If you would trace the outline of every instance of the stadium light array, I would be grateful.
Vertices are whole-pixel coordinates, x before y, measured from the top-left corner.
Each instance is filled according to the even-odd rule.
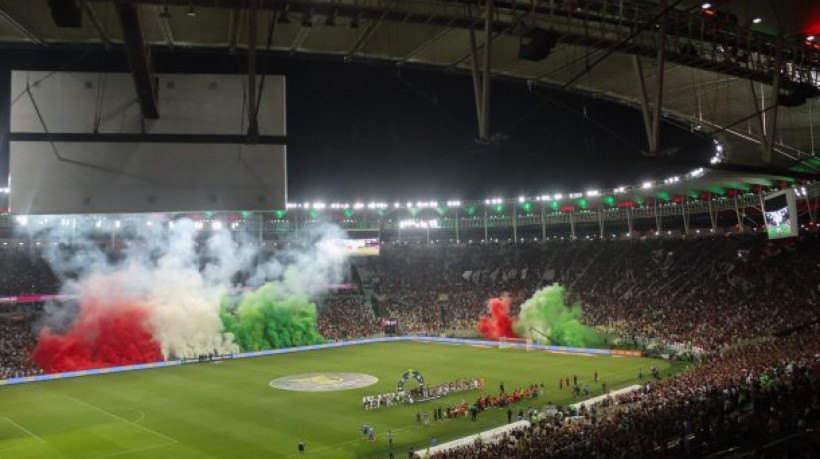
[[[8,194],[10,191],[11,190],[7,187],[2,187],[4,188],[0,188],[0,194]]]
[[[661,183],[668,185],[705,176],[707,171],[703,168],[699,168],[691,171],[682,176],[675,176],[662,180],[664,182],[646,181],[639,185],[627,186],[621,186],[610,189],[594,189],[583,192],[569,193],[566,197],[572,199],[577,199],[585,197],[592,198],[624,194],[631,189],[650,189]],[[324,210],[328,208],[336,210],[344,210],[352,208],[358,211],[365,210],[387,209],[391,207],[388,203],[375,201],[367,203],[360,202],[350,203],[333,202],[329,204],[319,201],[299,203],[288,202],[285,207],[289,209]],[[496,206],[514,202],[525,204],[528,200],[540,202],[559,201],[564,199],[565,195],[560,192],[553,195],[527,196],[519,196],[514,199],[492,198],[484,199],[483,204]],[[438,208],[440,202],[432,200],[430,201],[408,201],[404,203],[396,200],[391,206],[395,209],[415,209]],[[713,139],[715,147],[715,155],[710,162],[716,164],[724,161],[724,148],[717,139]],[[449,208],[461,207],[464,203],[459,200],[449,200],[442,204]],[[8,188],[0,188],[0,192],[8,192]]]
[[[17,223],[21,226],[27,226],[28,222],[29,221],[27,216],[23,215],[19,215],[21,216],[17,216],[16,219]]]
[[[218,221],[213,221],[211,224],[212,229],[215,230],[221,230],[222,228],[222,222],[217,220]]]

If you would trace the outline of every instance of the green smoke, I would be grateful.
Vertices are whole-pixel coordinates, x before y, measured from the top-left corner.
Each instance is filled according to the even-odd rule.
[[[519,336],[535,340],[543,340],[545,334],[548,338],[551,344],[564,346],[583,347],[593,347],[600,346],[603,342],[603,338],[591,328],[580,323],[581,309],[579,304],[566,305],[564,301],[565,295],[565,289],[560,285],[556,283],[535,292],[532,297],[523,304],[518,319],[513,326],[515,333]]]
[[[323,343],[325,339],[317,332],[317,306],[309,300],[307,296],[290,294],[286,296],[281,293],[282,287],[269,282],[255,291],[243,293],[237,306],[232,309],[229,298],[223,301],[220,316],[226,333],[232,333],[242,352],[281,348]]]

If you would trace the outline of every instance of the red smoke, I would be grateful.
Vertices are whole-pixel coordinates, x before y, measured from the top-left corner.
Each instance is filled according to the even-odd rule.
[[[478,326],[478,330],[483,334],[485,338],[496,340],[499,338],[514,338],[518,336],[513,332],[512,325],[515,319],[509,316],[510,308],[510,298],[492,298],[489,303],[490,316],[486,315],[481,316]]]
[[[160,345],[153,337],[147,325],[148,313],[139,302],[131,300],[119,300],[111,304],[102,305],[93,301],[84,302],[80,308],[80,313],[65,335],[55,335],[47,327],[41,331],[37,345],[32,354],[32,360],[47,373],[83,370],[141,363],[163,361]]]

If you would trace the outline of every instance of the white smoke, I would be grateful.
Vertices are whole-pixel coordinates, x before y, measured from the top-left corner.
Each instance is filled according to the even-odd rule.
[[[226,229],[213,230],[205,239],[192,220],[182,219],[168,224],[155,217],[147,216],[131,220],[131,224],[121,232],[127,236],[127,246],[114,256],[106,251],[102,242],[90,233],[78,232],[77,227],[62,224],[65,219],[56,219],[60,224],[35,226],[30,237],[60,241],[57,245],[49,244],[43,255],[64,284],[60,293],[79,296],[79,301],[90,299],[103,306],[115,307],[120,299],[136,299],[148,309],[151,327],[165,358],[193,358],[201,354],[234,352],[238,349],[231,335],[223,332],[223,326],[219,316],[221,300],[234,288],[233,281],[240,274],[248,279],[246,285],[259,286],[267,282],[280,283],[277,294],[314,296],[322,292],[328,284],[338,283],[343,279],[346,255],[336,241],[345,238],[344,232],[335,225],[320,225],[302,232],[287,248],[270,253],[261,252],[258,245],[240,239]],[[57,319],[61,312],[57,309],[51,311],[52,319]]]

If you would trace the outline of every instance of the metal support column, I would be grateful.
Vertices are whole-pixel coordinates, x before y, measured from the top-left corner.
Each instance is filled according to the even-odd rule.
[[[632,209],[631,207],[627,207],[627,216],[628,230],[628,234],[631,238],[631,236],[634,230],[633,226],[632,213]]]
[[[639,55],[633,55],[633,64],[636,71],[638,82],[638,93],[640,97],[643,116],[648,145],[648,151],[651,156],[655,156],[659,148],[661,110],[662,112],[664,86],[665,64],[666,20],[666,15],[661,15],[658,21],[656,60],[656,92],[653,106],[649,99],[643,69]],[[667,7],[667,0],[660,0],[659,7],[664,11]]]
[[[517,244],[518,240],[517,235],[517,216],[516,207],[514,204],[512,207],[511,205],[512,213],[512,217],[513,239],[513,244]]]
[[[484,241],[485,243],[489,243],[488,232],[487,211],[485,207],[483,222],[484,228]]]
[[[485,138],[489,136],[489,120],[490,92],[492,44],[493,8],[494,4],[494,0],[486,0],[485,26],[484,51],[482,90],[482,119]]]
[[[712,231],[716,231],[717,227],[717,218],[716,211],[713,210],[712,201],[712,195],[711,192],[708,196],[708,202],[707,200],[708,210],[709,214],[712,228]]]
[[[250,4],[248,16],[248,86],[247,90],[248,98],[247,102],[248,112],[248,131],[247,129],[248,140],[252,143],[256,142],[259,134],[257,113],[256,78],[257,33],[258,16],[259,0],[250,0]]]
[[[571,237],[573,240],[576,239],[575,223],[574,218],[574,213],[572,209],[571,209],[569,214],[571,230]]]
[[[684,228],[684,235],[689,235],[690,214],[686,212],[686,206],[682,204],[681,208],[681,212]]]
[[[489,120],[491,71],[493,14],[494,0],[486,0],[484,40],[484,53],[481,72],[479,71],[478,60],[478,50],[475,35],[475,30],[471,28],[469,33],[473,83],[478,127],[478,141],[485,142],[489,140]]]
[[[739,206],[737,195],[735,195],[734,198],[734,205],[736,213],[738,230],[739,232],[743,232],[743,225],[741,212]]]
[[[665,60],[666,24],[667,22],[666,15],[662,15],[659,20],[658,38],[656,59],[657,63],[656,78],[656,94],[653,117],[652,136],[652,145],[650,145],[650,154],[654,155],[657,154],[659,146],[661,112],[664,88]],[[668,0],[660,0],[659,8],[666,11]]]
[[[159,118],[157,103],[157,95],[154,76],[152,74],[150,58],[150,49],[146,47],[140,23],[138,4],[129,2],[116,2],[114,5],[122,33],[123,46],[129,65],[138,102],[140,106],[141,114],[144,119],[155,119]]]
[[[458,207],[456,207],[455,210],[455,238],[456,244],[459,244],[460,242],[459,226],[460,222],[459,223]]]
[[[603,214],[603,209],[599,206],[597,213],[598,215],[599,225],[600,237],[602,240],[605,236],[605,228]]]
[[[542,240],[546,240],[546,227],[545,212],[546,204],[542,204],[541,215],[541,224]]]
[[[775,141],[778,113],[778,96],[780,88],[781,73],[783,64],[783,47],[784,41],[781,31],[776,52],[773,78],[772,85],[773,96],[771,121],[767,126],[767,132],[764,133],[765,137],[765,142],[760,142],[764,149],[762,157],[763,164],[768,166],[772,164],[773,152],[776,141]]]
[[[655,218],[656,226],[656,231],[659,235],[662,230],[662,218],[659,212],[658,211],[658,206],[657,201],[656,201],[653,207],[653,213]]]

